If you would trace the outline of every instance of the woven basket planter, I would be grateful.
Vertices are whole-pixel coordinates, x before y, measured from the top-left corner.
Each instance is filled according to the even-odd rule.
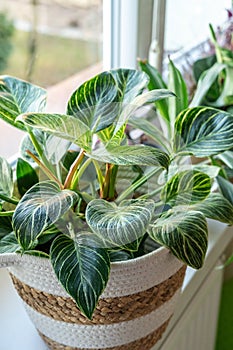
[[[150,350],[159,339],[166,328],[174,310],[183,280],[186,267],[179,261],[165,248],[161,248],[153,252],[137,259],[122,262],[112,263],[110,279],[106,289],[102,295],[95,312],[92,321],[83,316],[73,301],[60,285],[57,280],[48,259],[25,255],[21,257],[19,254],[7,254],[0,257],[0,267],[8,267],[15,287],[31,319],[41,336],[52,350],[86,350],[90,349],[101,350]]]

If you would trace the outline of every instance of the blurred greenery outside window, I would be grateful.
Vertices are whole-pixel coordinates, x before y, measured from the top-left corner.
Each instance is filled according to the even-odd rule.
[[[3,37],[1,32],[4,21],[0,18],[0,74],[6,74],[16,76],[23,79],[29,80],[36,84],[45,87],[51,86],[102,60],[102,0],[0,0],[0,17],[1,13],[11,25],[11,29],[12,39],[7,41],[8,46],[3,44]],[[5,50],[9,55],[5,65],[1,65],[1,57]]]

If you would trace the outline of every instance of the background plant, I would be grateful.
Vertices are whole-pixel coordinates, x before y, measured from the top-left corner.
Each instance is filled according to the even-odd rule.
[[[13,22],[9,19],[5,13],[0,13],[0,71],[1,71],[6,68],[8,59],[12,49],[12,42],[11,42],[14,31],[14,27]]]

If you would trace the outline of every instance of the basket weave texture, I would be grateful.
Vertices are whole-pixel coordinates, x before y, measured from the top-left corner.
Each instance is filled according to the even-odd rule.
[[[110,279],[107,287],[100,299],[92,320],[88,320],[78,309],[75,303],[59,284],[51,267],[49,260],[31,256],[24,256],[15,263],[13,267],[9,268],[14,285],[29,315],[41,336],[51,350],[150,350],[161,337],[174,311],[175,306],[183,280],[186,268],[182,263],[175,258],[164,247],[154,252],[137,259],[112,264]]]

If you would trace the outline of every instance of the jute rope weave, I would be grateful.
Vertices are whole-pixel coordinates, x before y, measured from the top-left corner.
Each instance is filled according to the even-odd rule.
[[[81,324],[109,324],[127,321],[143,316],[151,312],[170,299],[181,286],[182,284],[186,267],[184,265],[178,272],[165,281],[156,286],[145,291],[134,294],[128,296],[104,299],[100,299],[97,307],[94,313],[92,321],[88,320],[80,311],[72,299],[53,295],[39,291],[21,282],[15,277],[11,275],[15,288],[22,299],[35,310],[42,314],[50,317],[56,320],[72,323]]]
[[[169,320],[162,325],[162,326],[157,329],[152,333],[145,337],[130,343],[123,345],[115,347],[107,348],[97,348],[94,350],[148,350],[152,348],[155,343],[159,340],[166,329],[169,322]],[[40,335],[45,342],[51,350],[92,350],[94,349],[86,348],[82,348],[66,346],[58,343],[50,339],[39,332]]]

